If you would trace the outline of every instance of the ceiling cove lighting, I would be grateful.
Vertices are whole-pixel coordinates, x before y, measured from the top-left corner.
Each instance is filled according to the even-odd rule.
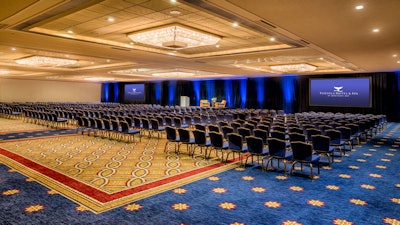
[[[64,66],[73,65],[77,63],[78,62],[77,60],[69,59],[57,58],[53,57],[39,56],[30,56],[32,57],[28,57],[15,60],[16,63],[23,65],[35,66],[48,67],[60,67]]]
[[[176,71],[172,71],[174,72],[167,72],[157,73],[153,73],[152,76],[157,77],[161,77],[166,78],[166,77],[170,78],[185,77],[193,76],[195,75],[194,73],[184,72]]]
[[[309,64],[302,63],[300,64],[290,64],[274,65],[269,67],[272,69],[272,70],[286,73],[297,72],[309,72],[314,71],[318,68],[317,67]]]
[[[210,45],[214,45],[219,42],[221,38],[217,36],[207,33],[200,31],[178,24],[174,24],[166,26],[137,32],[128,35],[129,38],[135,42],[153,46],[162,48],[173,49],[179,49],[197,47]]]

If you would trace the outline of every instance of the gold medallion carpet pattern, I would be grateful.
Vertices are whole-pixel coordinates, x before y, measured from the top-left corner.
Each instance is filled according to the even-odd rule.
[[[237,166],[233,163],[225,165],[217,158],[206,160],[200,155],[191,158],[186,152],[186,147],[182,147],[181,154],[175,154],[174,145],[170,144],[164,153],[166,138],[142,138],[142,142],[129,143],[121,142],[90,136],[77,134],[33,139],[22,139],[0,143],[0,161],[10,166],[76,202],[87,207],[95,212],[103,212],[136,200],[144,198],[211,175]]]

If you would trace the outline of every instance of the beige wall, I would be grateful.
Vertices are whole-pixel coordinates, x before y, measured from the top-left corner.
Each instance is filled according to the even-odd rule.
[[[0,102],[88,102],[97,103],[101,101],[101,84],[97,83],[85,83],[69,82],[47,81],[25,80],[4,79],[0,79]]]

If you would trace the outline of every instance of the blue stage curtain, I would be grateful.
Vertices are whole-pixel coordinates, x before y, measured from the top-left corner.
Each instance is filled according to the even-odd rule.
[[[292,113],[296,112],[294,101],[295,101],[295,88],[297,76],[295,75],[286,75],[282,77],[282,82],[283,100],[283,104],[282,109],[283,109],[285,113]]]

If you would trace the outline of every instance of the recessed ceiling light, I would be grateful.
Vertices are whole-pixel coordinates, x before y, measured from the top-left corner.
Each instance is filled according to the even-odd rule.
[[[222,47],[218,44],[214,47],[218,48]]]
[[[394,58],[398,56],[397,54],[393,54],[392,57],[394,57]]]
[[[112,61],[109,59],[106,60],[107,64],[108,63]]]
[[[180,15],[181,13],[181,12],[177,10],[174,10],[170,11],[170,14],[173,15]]]
[[[274,37],[270,37],[270,39],[268,39],[272,42],[276,40],[276,38]]]
[[[176,3],[178,1],[176,0],[170,0],[171,3]]]
[[[380,29],[379,28],[375,28],[371,31],[375,33],[381,32],[380,31]]]
[[[358,5],[354,8],[357,10],[361,10],[365,7],[362,5]]]
[[[398,63],[399,64],[400,64],[400,60],[396,62]]]
[[[232,25],[234,27],[238,27],[239,25],[239,23],[237,22],[233,22]]]
[[[18,50],[14,47],[11,47],[10,49],[11,51],[15,51]]]
[[[134,42],[129,42],[130,45],[134,45]]]
[[[107,20],[109,22],[114,22],[116,20],[112,17],[108,17]]]
[[[75,33],[71,30],[67,30],[67,33],[71,34]]]

